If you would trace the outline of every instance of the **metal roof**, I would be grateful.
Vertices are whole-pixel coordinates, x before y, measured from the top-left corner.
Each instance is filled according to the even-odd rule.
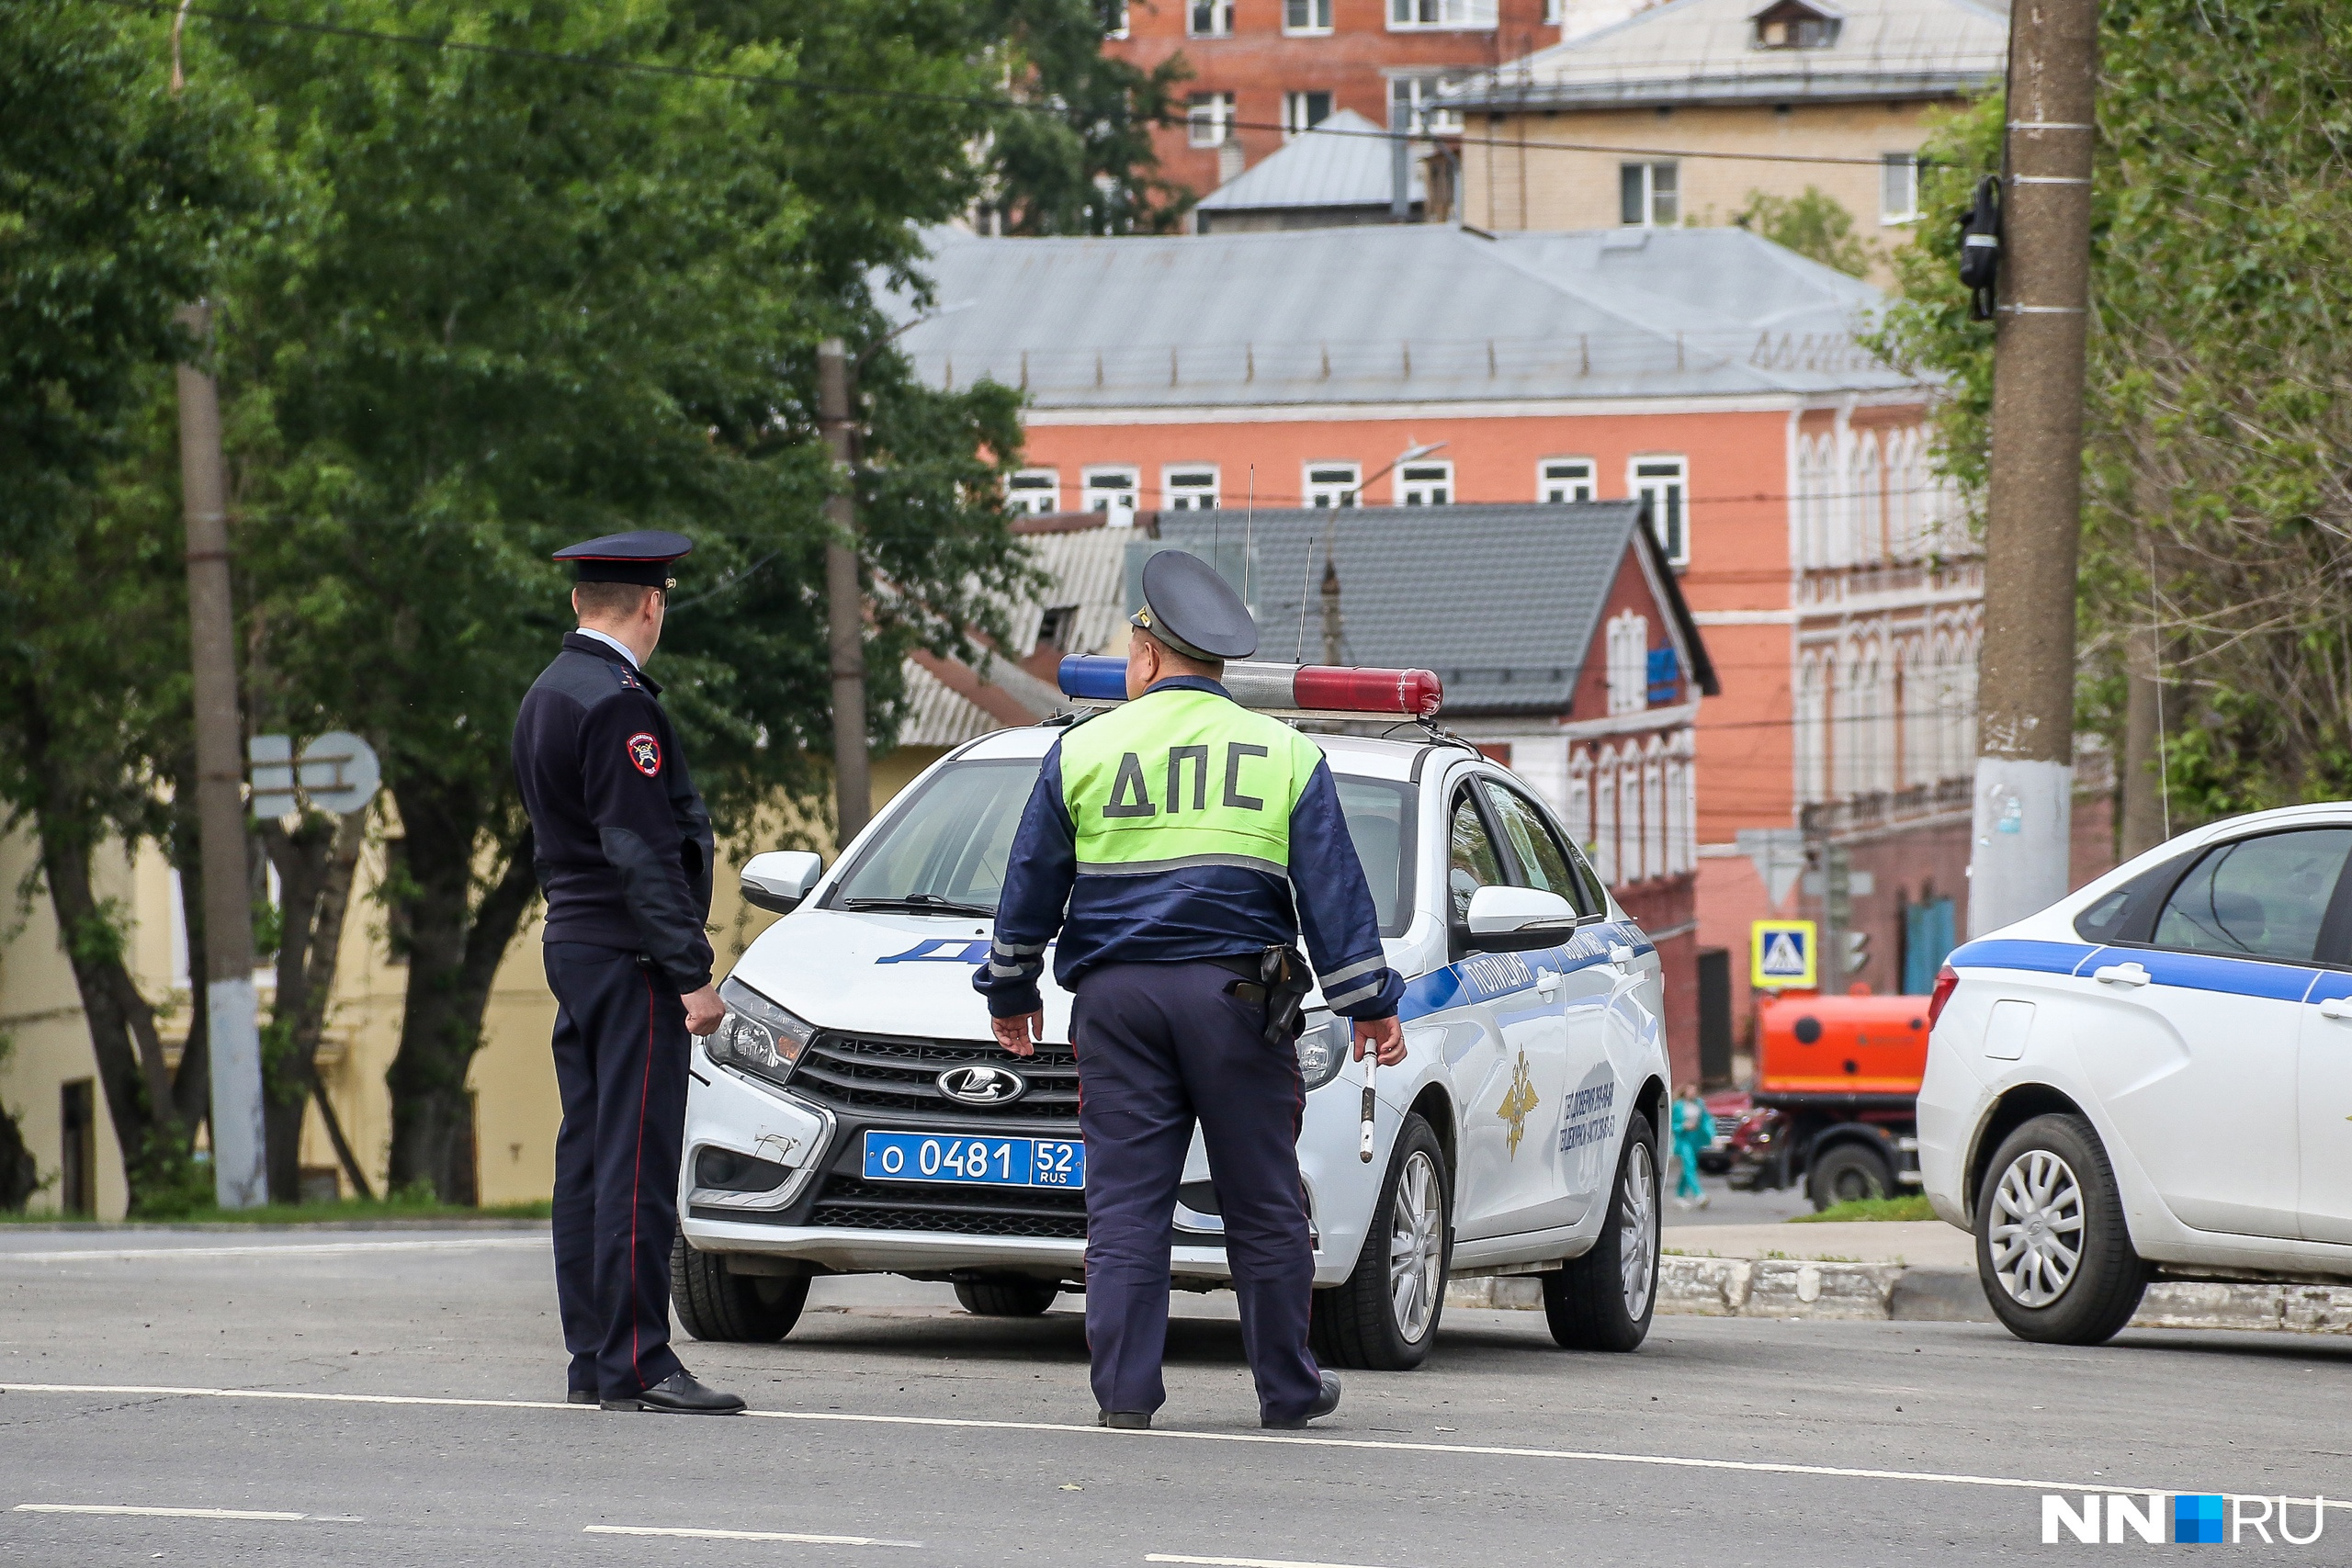
[[[1382,129],[1356,112],[1341,108],[1196,203],[1197,210],[1222,211],[1370,207],[1387,209],[1393,200],[1394,145]],[[1408,199],[1419,203],[1426,195],[1418,158],[1408,159]]]
[[[1954,96],[1975,91],[1998,76],[2006,65],[2008,8],[1996,0],[1844,0],[1810,8],[1839,21],[1835,41],[1819,48],[1760,48],[1754,42],[1758,0],[1670,0],[1611,27],[1576,37],[1447,89],[1446,101],[1478,109],[1645,107],[1704,102],[1851,101]]]
[[[1247,596],[1261,631],[1261,660],[1323,659],[1320,581],[1328,529],[1340,583],[1344,659],[1353,664],[1431,668],[1445,684],[1445,716],[1565,715],[1628,547],[1640,548],[1660,593],[1689,677],[1703,690],[1713,687],[1713,671],[1672,578],[1640,523],[1640,502],[1259,511],[1246,521],[1228,513],[1162,513],[1159,520],[1161,541],[1208,554],[1213,542],[1229,547],[1245,530],[1251,560]]]
[[[926,382],[953,387],[989,378],[1023,389],[1039,410],[1825,394],[1917,385],[1860,349],[1854,333],[1883,303],[1875,288],[1737,229],[1635,229],[1493,236],[1438,224],[1369,227],[1183,236],[986,238],[942,229],[928,235],[934,297],[951,307],[907,329],[900,342]],[[902,295],[889,302],[902,322],[914,313]]]

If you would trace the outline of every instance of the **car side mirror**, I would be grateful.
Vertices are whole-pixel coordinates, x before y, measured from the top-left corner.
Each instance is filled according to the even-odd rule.
[[[778,913],[788,913],[804,901],[821,874],[823,863],[820,855],[808,851],[781,851],[760,853],[744,864],[740,874],[740,889],[744,901],[757,908]]]
[[[1556,945],[1571,938],[1579,922],[1575,909],[1559,895],[1535,889],[1508,886],[1484,886],[1473,893],[1463,929],[1468,946],[1490,952],[1533,950]]]

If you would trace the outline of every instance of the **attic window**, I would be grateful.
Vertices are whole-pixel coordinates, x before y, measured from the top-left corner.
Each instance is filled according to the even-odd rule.
[[[1780,0],[1753,16],[1753,47],[1763,49],[1826,49],[1836,44],[1842,19],[1833,12],[1803,0]]]

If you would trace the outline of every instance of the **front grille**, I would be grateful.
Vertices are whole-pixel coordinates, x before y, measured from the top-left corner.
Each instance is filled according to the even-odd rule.
[[[818,1226],[899,1231],[940,1232],[1003,1237],[1082,1239],[1087,1235],[1083,1192],[1047,1190],[879,1184],[835,1174],[827,1179],[806,1224]]]
[[[790,1080],[794,1090],[864,1119],[888,1112],[977,1120],[989,1124],[1012,1121],[1074,1124],[1079,1113],[1078,1067],[1071,1046],[1039,1043],[1032,1058],[1015,1058],[991,1042],[961,1042],[820,1032],[811,1039]],[[1014,1071],[1030,1085],[1019,1099],[998,1106],[974,1106],[949,1098],[935,1082],[942,1071],[963,1065],[983,1065]]]

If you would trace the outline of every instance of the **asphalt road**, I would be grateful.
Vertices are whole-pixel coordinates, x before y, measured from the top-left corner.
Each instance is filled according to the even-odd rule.
[[[727,1420],[617,1416],[565,1404],[545,1237],[536,1233],[81,1234],[0,1231],[0,1563],[477,1564],[1142,1564],[1158,1562],[1482,1568],[1567,1562],[1705,1564],[2113,1558],[2114,1549],[2041,1545],[2043,1484],[2352,1497],[2352,1445],[2342,1420],[2352,1342],[2308,1337],[2135,1331],[2098,1351],[2025,1347],[1992,1325],[1663,1319],[1635,1356],[1568,1355],[1551,1346],[1540,1313],[1449,1312],[1431,1363],[1413,1374],[1351,1374],[1340,1415],[1302,1437],[1260,1433],[1227,1297],[1189,1298],[1171,1333],[1170,1402],[1152,1435],[1094,1429],[1076,1297],[1041,1321],[979,1320],[956,1312],[944,1289],[888,1281],[833,1281],[783,1346],[685,1346],[696,1372],[749,1396],[758,1416]],[[2352,1558],[2352,1510],[2335,1508],[2321,1545],[2267,1553],[2336,1563]]]

